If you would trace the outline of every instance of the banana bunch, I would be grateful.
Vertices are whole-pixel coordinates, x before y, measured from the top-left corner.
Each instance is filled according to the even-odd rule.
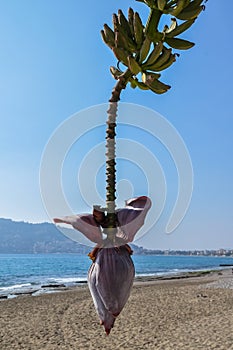
[[[118,14],[113,14],[112,20],[113,24],[113,30],[106,23],[101,31],[101,35],[103,40],[113,52],[118,61],[117,67],[110,67],[110,71],[113,77],[117,80],[127,72],[127,82],[130,82],[132,88],[138,87],[144,90],[150,90],[159,94],[166,92],[171,87],[158,80],[161,75],[157,73],[169,68],[176,60],[177,54],[172,52],[172,49],[186,50],[194,46],[194,43],[176,37],[192,26],[200,12],[204,9],[203,2],[208,0],[136,0],[144,3],[150,7],[150,13],[145,27],[138,13],[129,8],[127,19],[121,10],[118,10]],[[161,33],[158,28],[160,19],[163,14],[167,14],[172,16],[170,26],[165,26]],[[126,72],[121,71],[119,64],[120,63],[127,67]],[[136,77],[141,72],[141,81]],[[178,23],[177,19],[183,21]]]
[[[159,11],[163,14],[168,14],[182,20],[189,20],[197,17],[200,13],[205,8],[204,3],[208,1],[209,0],[136,0],[136,1],[144,3],[149,7],[152,9],[158,10]]]
[[[166,3],[163,10],[161,10],[164,14],[168,14],[177,18],[177,19],[184,20],[190,20],[198,17],[198,16],[204,8],[206,7],[202,4],[208,1],[206,0],[169,0],[164,2],[166,2]],[[157,2],[158,8],[160,3],[165,1],[158,0]]]
[[[160,40],[165,41],[169,46],[175,49],[184,50],[191,49],[195,44],[189,41],[182,39],[176,37],[181,34],[192,26],[198,16],[205,8],[204,3],[209,0],[150,0],[152,1],[144,0],[136,0],[144,3],[151,8],[150,18],[147,27],[148,35],[154,43]],[[158,32],[158,21],[163,14],[174,16],[171,20],[172,22],[170,26],[171,27],[165,26],[162,32]],[[177,20],[185,21],[178,25]]]
[[[128,11],[128,20],[120,9],[117,14],[119,15],[113,14],[113,30],[106,24],[104,24],[104,28],[101,32],[102,38],[105,43],[110,47],[118,60],[118,61],[122,62],[125,66],[129,66],[129,63],[135,66],[135,62],[131,59],[134,58],[139,54],[140,50],[145,38],[144,31],[144,27],[142,23],[141,19],[138,13],[133,11],[131,8]]]
[[[175,55],[171,53],[171,49],[164,47],[162,40],[158,44],[154,44],[154,48],[152,49],[153,40],[147,35],[148,31],[144,26],[138,13],[133,11],[130,7],[128,11],[128,17],[127,19],[121,10],[119,10],[117,15],[113,13],[113,30],[106,23],[101,33],[103,41],[110,47],[119,63],[121,63],[127,67],[130,72],[128,79],[132,88],[138,87],[144,90],[150,90],[160,94],[165,92],[171,87],[159,81],[160,74],[154,72],[157,71],[161,71],[171,65],[175,60]],[[113,77],[117,80],[125,73],[120,68],[118,63],[117,67],[111,66],[110,71]],[[141,72],[141,82],[136,76]],[[153,24],[155,19],[153,16]],[[157,17],[157,22],[160,20]]]
[[[104,28],[101,31],[101,35],[103,40],[110,48],[113,52],[118,61],[122,63],[130,69],[133,75],[138,74],[141,68],[135,58],[142,43],[144,34],[144,28],[142,22],[138,13],[134,13],[134,11],[130,8],[128,11],[128,20],[125,16],[121,10],[118,10],[118,15],[114,13],[112,18],[113,24],[113,30],[106,24],[104,24]],[[115,79],[119,79],[120,75],[124,73],[118,68],[114,67],[110,67],[111,73]]]

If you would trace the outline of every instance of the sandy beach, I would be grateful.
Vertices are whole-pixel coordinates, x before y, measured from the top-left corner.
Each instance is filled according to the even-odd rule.
[[[199,277],[157,280],[152,278],[142,278],[135,282],[130,298],[124,309],[118,318],[110,335],[106,336],[103,327],[99,325],[90,294],[87,286],[81,286],[68,291],[38,296],[26,296],[0,301],[0,350],[26,350],[85,349],[133,349],[184,350],[189,349],[218,350],[233,350],[233,276],[230,270],[225,270],[220,273],[215,272]]]

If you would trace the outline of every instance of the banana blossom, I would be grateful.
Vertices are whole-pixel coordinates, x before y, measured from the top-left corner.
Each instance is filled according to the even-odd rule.
[[[133,241],[135,235],[144,223],[146,215],[151,206],[151,202],[149,198],[145,196],[139,197],[127,200],[125,208],[116,210],[117,221],[118,225],[116,232],[115,238],[113,242],[107,238],[103,239],[101,227],[105,227],[107,224],[104,220],[104,214],[94,208],[93,214],[83,214],[54,219],[54,223],[63,223],[70,224],[76,229],[81,232],[89,239],[97,245],[89,255],[93,262],[88,273],[88,284],[93,300],[95,308],[100,319],[100,324],[104,326],[107,336],[114,324],[116,318],[121,312],[129,297],[135,274],[134,264],[131,258],[132,251],[128,243]]]

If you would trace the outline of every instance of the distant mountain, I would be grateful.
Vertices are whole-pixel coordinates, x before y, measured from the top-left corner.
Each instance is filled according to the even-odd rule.
[[[84,244],[80,244],[67,237],[60,232],[54,224],[48,223],[43,223],[35,224],[23,222],[17,222],[7,219],[0,218],[0,253],[9,253],[7,254],[19,253],[23,254],[30,253],[65,253],[88,254],[92,248]],[[132,248],[135,254],[144,254],[144,249],[135,245],[131,245]],[[70,238],[74,237],[74,230],[68,229],[64,229],[64,231]]]

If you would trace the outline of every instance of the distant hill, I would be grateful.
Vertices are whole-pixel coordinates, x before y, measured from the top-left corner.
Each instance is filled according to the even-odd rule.
[[[88,254],[93,248],[89,246],[89,242],[82,234],[75,230],[67,228],[62,228],[63,234],[53,223],[43,223],[35,224],[23,222],[18,222],[8,219],[0,218],[0,254],[13,254],[17,253],[22,254],[32,253],[36,254],[43,253],[65,253]],[[205,250],[159,250],[145,249],[134,244],[130,244],[135,254],[146,255],[185,255],[204,256],[202,255],[211,256],[229,256],[233,257],[233,249]]]
[[[30,253],[67,253],[88,254],[92,248],[84,244],[77,243],[64,235],[58,230],[54,224],[48,223],[43,223],[35,224],[23,222],[17,222],[7,219],[0,218],[0,253],[9,253],[7,254],[19,253],[23,254]],[[131,245],[132,248],[135,254],[144,254],[144,249],[135,245]],[[71,237],[74,236],[74,230],[66,229],[67,235]]]

